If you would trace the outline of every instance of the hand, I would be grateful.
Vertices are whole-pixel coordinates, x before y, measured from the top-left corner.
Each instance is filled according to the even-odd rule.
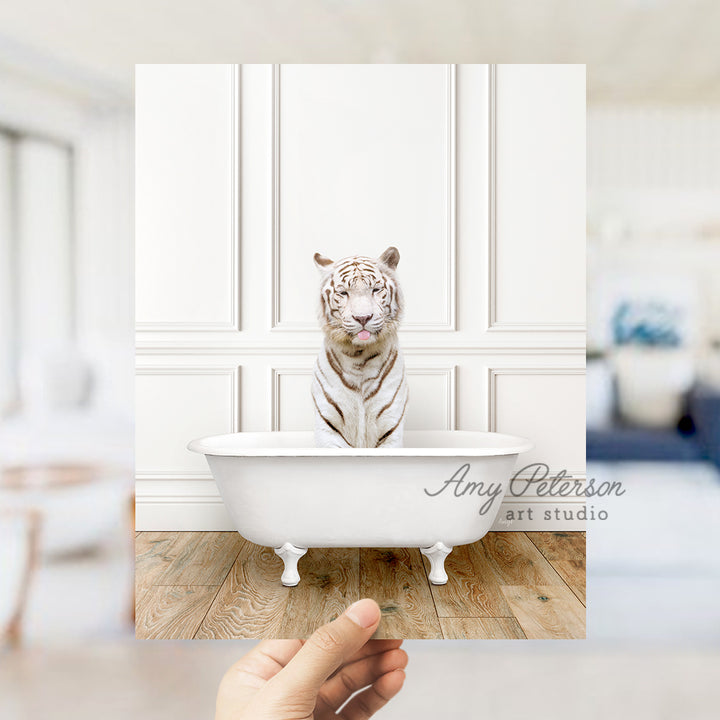
[[[339,618],[320,628],[307,640],[267,640],[262,642],[231,667],[222,679],[217,696],[216,720],[321,720],[338,717],[348,720],[363,720],[372,716],[401,690],[405,677],[404,669],[407,664],[407,655],[400,647],[402,640],[369,640],[380,622],[380,609],[373,600],[365,599],[350,606]],[[361,691],[338,713],[339,708],[356,692]]]

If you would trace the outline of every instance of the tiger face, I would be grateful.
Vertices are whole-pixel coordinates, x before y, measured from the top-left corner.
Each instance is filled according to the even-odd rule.
[[[394,273],[399,261],[399,251],[391,246],[377,259],[360,256],[352,256],[335,262],[316,253],[313,259],[323,275],[320,299],[320,322],[327,336],[335,342],[360,348],[380,341],[396,332],[403,307],[401,292]]]

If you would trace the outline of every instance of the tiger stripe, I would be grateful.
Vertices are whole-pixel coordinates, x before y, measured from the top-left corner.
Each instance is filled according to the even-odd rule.
[[[354,385],[348,382],[345,377],[342,369],[333,353],[333,357],[331,358],[332,351],[326,350],[326,356],[330,367],[333,371],[339,378],[344,385],[349,389],[354,390],[359,389]]]
[[[316,444],[320,447],[396,447],[402,445],[402,435],[408,399],[407,381],[403,359],[398,347],[397,331],[403,308],[402,294],[393,272],[400,257],[396,249],[390,247],[379,259],[357,256],[344,259],[335,263],[316,254],[315,260],[323,275],[319,300],[319,317],[325,336],[324,346],[316,361],[312,387],[315,416]],[[361,344],[359,339],[361,330],[368,331]]]
[[[395,400],[399,391],[401,390],[402,384],[399,384],[396,389],[390,401],[385,405],[381,408],[377,415],[378,418],[388,409],[391,407]]]
[[[382,435],[376,443],[375,447],[378,447],[384,443],[395,431],[398,428],[404,417],[405,411],[407,404],[407,398],[400,417],[393,427]]]
[[[384,381],[392,369],[394,365],[398,355],[398,351],[395,351],[390,360],[388,365],[386,369],[382,371],[382,375],[378,383],[373,391],[368,395],[364,396],[364,400],[369,400],[377,394],[381,388]]]
[[[341,432],[337,429],[333,423],[326,418],[320,411],[317,404],[313,398],[317,412],[318,414],[329,428],[337,435],[349,446],[350,445]]]
[[[344,415],[342,410],[333,398],[329,394],[323,384],[318,378],[319,385],[322,390],[325,397],[328,402],[337,412],[342,420],[344,420]]]

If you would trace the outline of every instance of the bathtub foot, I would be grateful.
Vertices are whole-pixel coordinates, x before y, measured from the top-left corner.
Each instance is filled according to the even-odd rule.
[[[428,576],[431,583],[437,585],[446,584],[448,579],[447,573],[445,571],[444,566],[445,558],[449,555],[453,548],[447,546],[441,542],[437,542],[432,547],[426,548],[420,548],[421,552],[430,560],[431,565],[431,569]]]
[[[291,587],[298,585],[300,578],[297,567],[299,559],[306,554],[307,549],[297,547],[288,542],[280,548],[276,548],[274,551],[284,561],[284,570],[281,579],[283,585]]]

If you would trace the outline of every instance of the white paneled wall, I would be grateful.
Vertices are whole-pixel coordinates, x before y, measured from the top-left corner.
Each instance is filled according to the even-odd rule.
[[[378,255],[391,243],[401,249],[399,276],[406,292],[407,314],[401,337],[411,386],[407,428],[495,430],[526,435],[537,443],[531,459],[577,474],[584,473],[585,123],[584,66],[389,65],[151,66],[137,68],[137,399],[138,529],[231,529],[205,462],[183,449],[194,436],[241,430],[311,430],[310,372],[322,339],[314,319],[319,279],[311,258],[317,250],[335,259],[354,253]]]
[[[237,330],[237,191],[236,186],[238,77],[236,68],[226,65],[148,65],[136,74],[136,229],[149,240],[136,242],[136,319],[139,329],[163,331]]]
[[[495,218],[490,240],[490,331],[522,331],[585,330],[585,275],[574,270],[585,265],[585,243],[577,240],[585,223],[585,199],[578,194],[579,182],[585,175],[585,66],[569,65],[500,65],[495,72],[495,160],[493,164]]]
[[[311,65],[277,66],[274,76],[275,167],[277,186],[273,276],[274,292],[273,329],[315,330],[318,276],[296,270],[307,266],[313,248],[336,258],[358,253],[358,248],[368,247],[369,253],[411,238],[413,253],[418,259],[412,273],[404,273],[403,286],[409,299],[404,328],[429,331],[454,329],[455,196],[454,187],[455,127],[455,67],[440,65]]]

